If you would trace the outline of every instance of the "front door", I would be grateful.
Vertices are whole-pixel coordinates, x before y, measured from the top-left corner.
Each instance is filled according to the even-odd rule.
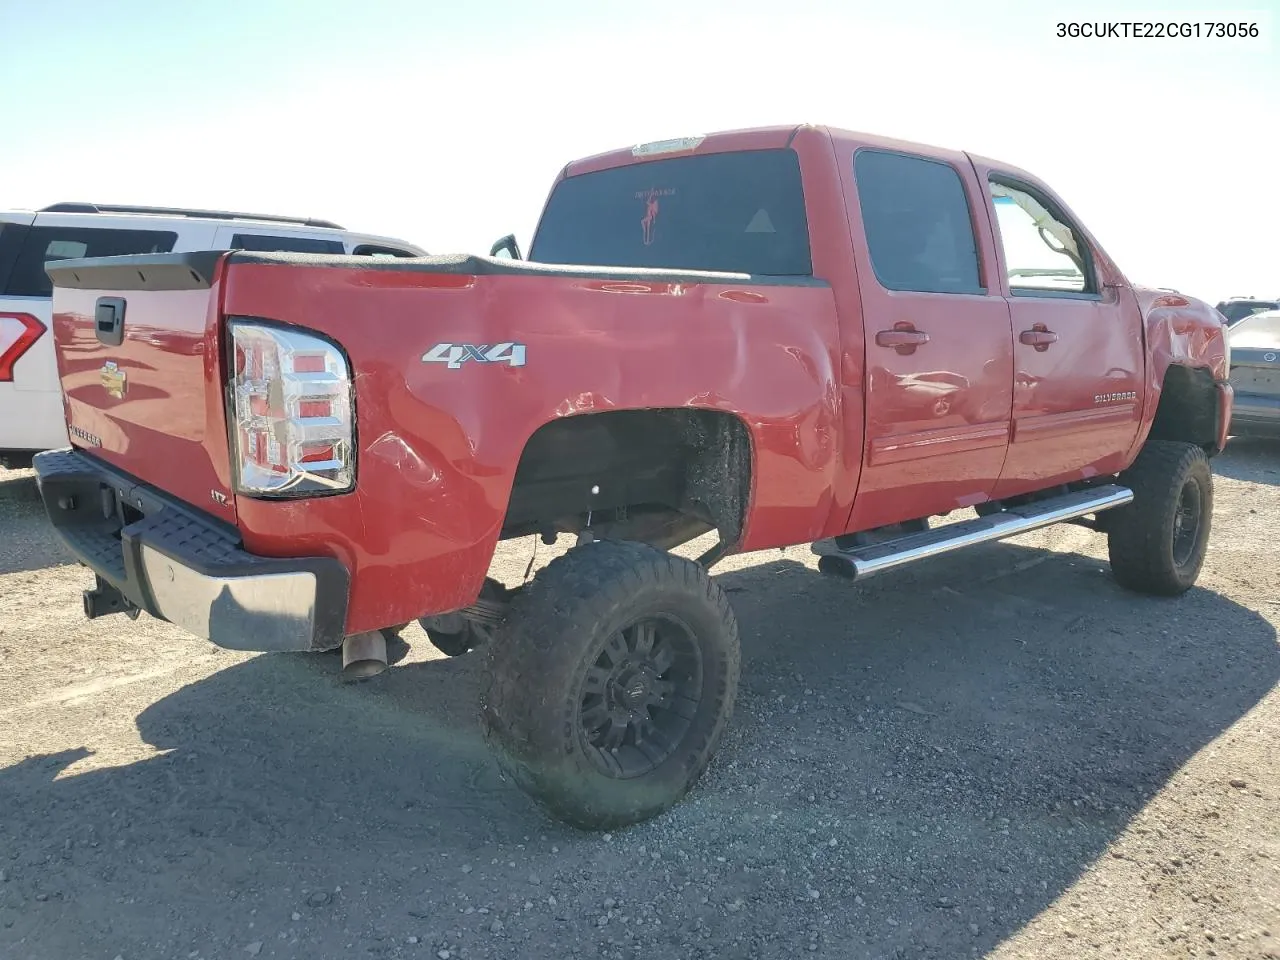
[[[1005,272],[1005,288],[1013,321],[1014,383],[1011,444],[995,497],[1003,498],[1119,471],[1141,425],[1144,356],[1141,315],[1131,291],[1108,273],[1114,269],[1091,246],[1088,238],[1048,192],[1021,179],[982,168]]]
[[[995,272],[994,245],[982,211],[985,200],[966,158],[962,155],[921,156],[865,146],[852,157],[850,210],[865,329],[865,445],[861,479],[847,529],[857,531],[970,506],[988,500],[998,480],[1008,445],[1012,380],[1012,339],[1008,303],[1001,294]]]

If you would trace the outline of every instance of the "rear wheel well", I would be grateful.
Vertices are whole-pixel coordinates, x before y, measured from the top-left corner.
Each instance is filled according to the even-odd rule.
[[[1195,443],[1211,453],[1216,452],[1218,432],[1219,404],[1218,395],[1212,375],[1207,369],[1173,365],[1166,371],[1149,439]]]
[[[717,411],[682,409],[648,409],[585,414],[553,420],[535,432],[526,445],[519,463],[501,535],[503,540],[536,533],[549,540],[557,534],[591,532],[595,537],[634,540],[669,549],[715,529],[725,550],[739,541],[751,487],[751,448],[748,430],[738,417]]]

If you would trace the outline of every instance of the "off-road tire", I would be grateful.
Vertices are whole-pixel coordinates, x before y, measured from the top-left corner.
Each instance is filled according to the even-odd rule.
[[[1110,562],[1118,583],[1132,591],[1159,596],[1177,596],[1193,586],[1203,565],[1211,528],[1213,501],[1212,473],[1204,450],[1194,444],[1169,441],[1148,441],[1131,467],[1120,476],[1120,482],[1134,492],[1134,501],[1111,512],[1107,525]],[[1194,529],[1188,534],[1188,523],[1194,521]]]
[[[649,819],[679,802],[704,772],[722,737],[734,706],[740,671],[739,626],[723,591],[700,565],[641,543],[604,540],[584,544],[550,563],[514,601],[499,638],[487,648],[480,716],[485,736],[504,772],[557,819],[586,830],[615,828]],[[689,698],[664,693],[648,715],[687,725],[682,733],[646,740],[638,730],[627,728],[634,740],[608,749],[592,743],[603,734],[586,720],[605,701],[600,682],[601,671],[624,670],[614,652],[622,645],[624,664],[639,663],[650,649],[657,669],[677,647],[685,652],[666,669],[649,674],[655,684],[687,691]],[[624,692],[617,694],[621,681],[611,687],[615,704],[638,688],[627,679]],[[651,623],[648,642],[634,640]],[[648,762],[652,769],[635,773]]]

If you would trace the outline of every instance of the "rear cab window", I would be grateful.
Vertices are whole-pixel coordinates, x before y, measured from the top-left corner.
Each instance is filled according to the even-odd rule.
[[[784,277],[812,276],[809,235],[798,156],[789,148],[674,157],[576,175],[559,182],[552,192],[530,249],[529,260],[542,263],[708,271]]]
[[[2,291],[8,296],[47,297],[52,296],[52,282],[44,270],[47,264],[57,260],[171,252],[177,239],[176,232],[155,230],[131,230],[107,228],[82,228],[40,225],[24,228],[22,241]],[[5,233],[9,233],[9,225],[5,225]],[[0,247],[5,239],[0,236]]]

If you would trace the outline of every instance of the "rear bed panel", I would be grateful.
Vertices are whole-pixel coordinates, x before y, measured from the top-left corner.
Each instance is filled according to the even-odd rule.
[[[316,500],[274,501],[238,498],[238,521],[248,551],[265,556],[335,555],[353,572],[347,631],[356,632],[458,608],[474,601],[489,566],[524,443],[540,426],[559,417],[647,407],[722,409],[740,414],[751,436],[756,470],[743,551],[823,536],[833,509],[830,492],[840,464],[839,341],[832,290],[818,281],[765,282],[727,275],[517,264],[478,259],[385,262],[361,268],[341,259],[236,254],[227,272],[225,314],[266,317],[326,333],[347,349],[355,374],[358,460],[355,492]],[[466,362],[456,367],[422,360],[438,343],[495,345],[508,340],[527,345],[526,364]]]
[[[825,282],[799,277],[780,282],[741,275],[514,263],[467,257],[385,261],[351,257],[237,253],[193,265],[173,256],[75,262],[58,270],[54,322],[74,444],[134,477],[238,527],[246,552],[263,557],[333,557],[352,574],[346,630],[352,634],[462,607],[474,600],[487,573],[524,443],[539,427],[558,418],[612,409],[697,408],[731,411],[745,422],[753,449],[753,488],[740,550],[762,549],[826,536],[833,516],[847,514],[831,501],[834,477],[841,472],[840,341],[832,290]],[[263,318],[328,335],[345,349],[354,372],[357,462],[354,492],[316,498],[272,500],[232,495],[219,332],[227,317]],[[431,362],[442,345],[470,345],[481,352],[509,340],[527,346],[527,362],[516,365],[467,353],[466,363]],[[115,348],[98,341],[94,306],[101,295],[125,298],[124,341]]]
[[[220,519],[234,522],[218,333],[219,284],[212,277],[217,268],[213,254],[151,257],[144,270],[112,264],[110,257],[49,270],[55,279],[53,329],[72,445]],[[124,298],[123,342],[116,346],[100,341],[95,328],[95,305],[104,296]]]

